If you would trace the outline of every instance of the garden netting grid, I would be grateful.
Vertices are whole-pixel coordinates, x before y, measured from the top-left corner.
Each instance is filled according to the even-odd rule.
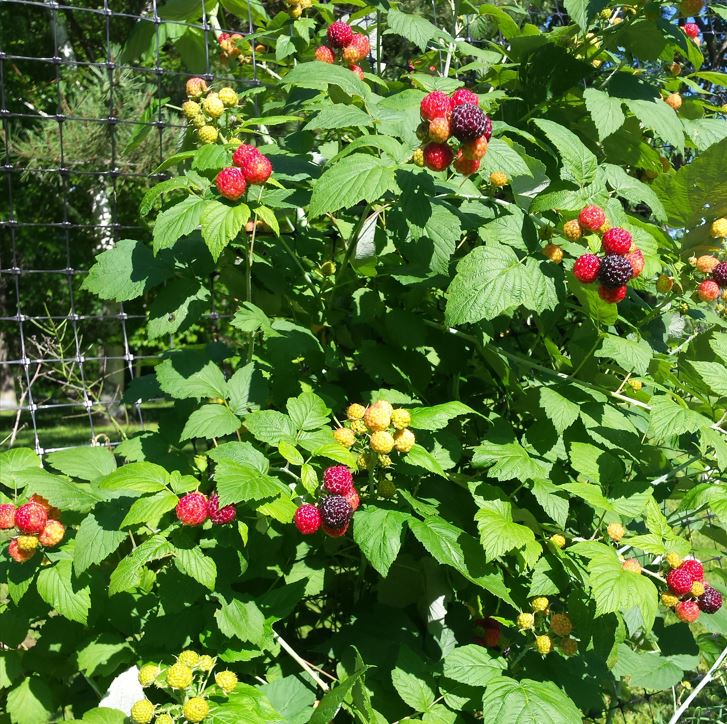
[[[98,426],[131,411],[139,429],[145,426],[141,402],[121,405],[124,383],[137,376],[142,366],[159,357],[160,349],[137,349],[130,325],[140,326],[145,317],[143,309],[127,310],[123,303],[103,305],[80,292],[80,286],[97,253],[120,239],[148,233],[138,222],[138,202],[144,189],[167,176],[153,171],[176,145],[184,125],[165,103],[181,105],[186,78],[196,75],[238,87],[258,84],[254,46],[248,60],[247,79],[241,80],[218,60],[217,32],[252,33],[250,12],[244,27],[222,27],[217,16],[207,17],[204,0],[200,0],[200,22],[170,19],[162,3],[103,0],[70,4],[25,0],[0,0],[0,231],[0,386],[4,381],[5,395],[0,397],[0,446],[16,444],[19,432],[41,454],[60,448],[43,441],[50,415],[88,428],[77,444],[118,444]],[[166,38],[174,32],[194,34],[196,63],[203,56],[203,66],[192,74],[170,59]],[[133,32],[152,41],[153,65],[118,61],[125,41]],[[17,77],[35,78],[47,107],[41,108],[21,96]],[[135,83],[143,92],[143,101],[129,104],[137,113],[135,118],[123,111]],[[214,285],[211,279],[211,309],[206,321],[214,327],[223,315],[216,312]],[[128,160],[127,150],[143,156],[143,164]],[[99,140],[101,147],[86,146],[87,138]],[[139,14],[125,11],[136,3]],[[26,203],[29,193],[36,203]]]

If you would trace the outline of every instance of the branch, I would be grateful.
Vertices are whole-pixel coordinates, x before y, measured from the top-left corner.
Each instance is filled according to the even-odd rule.
[[[714,677],[715,673],[727,656],[727,647],[725,647],[711,668],[691,693],[674,713],[668,724],[676,724],[698,694]]]
[[[322,680],[306,661],[299,656],[295,651],[277,632],[273,631],[274,637],[279,644],[311,677],[322,690],[327,692],[330,688],[328,684]]]

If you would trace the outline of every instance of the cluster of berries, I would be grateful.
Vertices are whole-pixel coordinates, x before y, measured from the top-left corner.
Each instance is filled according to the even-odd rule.
[[[359,507],[360,499],[350,470],[344,464],[325,469],[323,476],[323,496],[317,505],[306,503],[298,507],[294,516],[294,522],[298,530],[304,535],[310,535],[322,528],[325,533],[332,537],[342,537],[347,531],[354,513]]]
[[[219,137],[218,124],[227,110],[236,107],[239,99],[237,93],[231,87],[224,87],[217,91],[210,90],[205,80],[199,77],[191,77],[186,84],[186,92],[189,99],[182,104],[182,112],[193,127],[197,129],[197,136],[202,143],[209,144],[216,142]]]
[[[703,280],[698,286],[697,291],[699,298],[703,301],[712,302],[720,297],[727,301],[727,261],[721,261],[715,256],[708,253],[699,257],[692,257],[689,261],[700,273],[710,275],[708,279]],[[711,236],[716,239],[727,239],[727,218],[721,218],[712,222],[710,230]]]
[[[340,53],[342,62],[363,81],[364,77],[363,69],[358,64],[368,56],[370,51],[370,44],[367,36],[353,31],[352,27],[343,21],[339,20],[331,24],[327,30],[327,44],[318,47],[315,51],[315,59],[321,62],[332,64],[336,59],[336,54]]]
[[[600,282],[599,295],[605,302],[618,303],[626,297],[628,281],[640,275],[644,267],[643,252],[634,246],[631,234],[625,229],[618,227],[611,227],[607,224],[605,212],[599,206],[591,205],[582,209],[577,219],[566,222],[563,229],[565,237],[571,240],[579,239],[583,233],[596,232],[602,233],[601,243],[605,254],[601,257],[591,253],[583,254],[576,260],[573,270],[575,277],[582,283]]]
[[[701,612],[712,614],[716,613],[722,606],[722,594],[705,581],[703,565],[697,560],[692,558],[683,560],[676,553],[669,553],[666,557],[666,561],[671,569],[665,578],[669,590],[661,594],[661,602],[669,608],[673,608],[677,617],[684,622],[691,623],[697,620]]]
[[[226,525],[235,522],[237,513],[235,504],[232,504],[219,508],[219,497],[215,492],[208,497],[199,492],[192,492],[184,495],[179,501],[175,510],[177,518],[185,526],[200,526],[208,519],[215,525]]]
[[[221,196],[231,201],[238,201],[246,192],[248,185],[261,185],[266,183],[272,173],[272,165],[269,159],[254,146],[241,143],[234,151],[232,159],[234,165],[222,169],[216,176],[215,183],[217,190]]]
[[[217,41],[220,47],[220,60],[223,64],[227,64],[232,60],[238,58],[243,62],[242,52],[238,42],[243,40],[244,36],[239,33],[233,33],[221,32],[217,37]]]
[[[515,621],[520,632],[531,632],[534,637],[533,646],[540,654],[544,656],[552,652],[555,647],[566,656],[571,656],[576,654],[578,650],[578,641],[572,637],[573,625],[567,614],[551,612],[549,600],[545,597],[536,597],[531,602],[532,612],[521,612]]]
[[[422,121],[417,130],[417,136],[423,145],[414,152],[412,160],[417,166],[424,166],[434,171],[442,171],[448,168],[454,159],[455,170],[465,176],[478,172],[481,159],[485,156],[492,133],[492,121],[479,107],[479,96],[466,88],[460,88],[449,95],[440,91],[429,92],[422,100],[420,106],[420,114]],[[498,173],[492,181],[494,186],[504,185],[508,180]],[[452,137],[461,143],[456,151],[447,143]]]
[[[290,16],[294,19],[301,17],[303,11],[312,7],[312,0],[286,0],[289,7],[288,11]]]
[[[378,465],[385,467],[391,466],[392,462],[389,454],[393,451],[403,454],[409,453],[416,441],[415,435],[409,427],[411,420],[411,413],[404,409],[395,409],[387,400],[379,400],[366,407],[357,403],[349,405],[346,412],[347,419],[343,426],[334,431],[334,439],[349,449],[353,448],[359,455],[357,464],[360,469],[372,469]]]
[[[209,713],[209,704],[205,695],[229,695],[237,688],[238,678],[234,672],[227,670],[217,672],[214,677],[215,686],[207,686],[208,680],[216,664],[216,660],[208,655],[200,655],[191,650],[186,650],[179,654],[175,663],[167,667],[163,667],[154,663],[145,664],[139,669],[138,680],[143,688],[155,687],[162,690],[166,689],[172,698],[179,702],[182,698],[184,703],[155,704],[147,698],[135,702],[131,707],[130,718],[136,724],[148,724],[154,720],[154,724],[173,724],[184,721],[196,724],[205,720]]]
[[[38,495],[33,495],[28,502],[16,508],[12,503],[0,504],[0,530],[7,530],[16,529],[19,534],[11,539],[8,548],[8,555],[16,562],[23,563],[31,559],[40,548],[52,548],[60,544],[65,534],[65,528],[60,521],[61,513],[59,509],[52,507],[46,499]]]

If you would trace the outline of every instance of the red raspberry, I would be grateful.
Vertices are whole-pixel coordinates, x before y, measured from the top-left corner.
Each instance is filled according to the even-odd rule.
[[[591,254],[583,254],[576,261],[573,268],[573,273],[580,282],[585,283],[591,283],[597,279],[600,271],[601,262],[598,256]]]
[[[423,149],[425,165],[430,169],[434,171],[440,171],[444,170],[451,164],[453,157],[453,153],[451,148],[447,144],[429,143]]]
[[[345,499],[349,502],[354,512],[359,508],[360,504],[360,497],[356,488],[352,486],[348,493],[344,494]]]
[[[51,548],[56,546],[62,541],[65,534],[65,527],[58,520],[49,519],[44,529],[38,537],[40,544],[47,548]]]
[[[457,153],[454,164],[456,171],[463,175],[468,176],[478,171],[480,167],[480,161],[476,159],[472,159],[466,158],[460,149]]]
[[[221,170],[217,175],[215,182],[216,187],[221,196],[235,202],[244,195],[247,187],[247,183],[242,171],[236,167],[228,167]]]
[[[346,23],[339,20],[330,25],[327,30],[327,37],[331,46],[335,48],[342,48],[348,45],[351,41],[353,37],[353,29]]]
[[[448,117],[451,113],[453,106],[452,99],[447,95],[440,91],[433,91],[426,95],[422,100],[420,106],[420,112],[422,120],[430,121],[439,117]]]
[[[342,55],[345,62],[352,64],[358,63],[367,57],[370,51],[370,44],[367,36],[359,33],[354,33],[351,41],[344,49]]]
[[[605,212],[599,207],[594,205],[590,205],[581,210],[578,219],[581,226],[584,230],[595,232],[605,223],[606,219]]]
[[[704,581],[704,569],[701,562],[693,558],[689,558],[684,560],[681,565],[680,568],[689,572],[692,577],[693,581]]]
[[[0,530],[5,530],[13,528],[15,525],[15,517],[16,509],[14,505],[10,504],[0,504]]]
[[[679,567],[670,571],[667,576],[666,579],[667,584],[671,591],[678,595],[685,595],[690,593],[694,578],[688,569],[684,569],[683,566],[679,566]]]
[[[602,241],[604,251],[608,254],[616,254],[623,255],[627,253],[631,247],[632,241],[632,235],[626,230],[620,227],[613,227],[607,231],[603,236]]]
[[[329,526],[322,522],[321,527],[326,534],[331,537],[341,537],[345,535],[349,527],[349,523],[346,523],[343,527],[339,528],[333,528]]]
[[[720,286],[713,280],[709,279],[700,283],[697,289],[699,298],[703,301],[713,301],[720,295]]]
[[[249,144],[242,144],[237,147],[233,154],[232,160],[234,165],[240,167],[244,166],[250,159],[261,154],[256,147]]]
[[[716,613],[721,608],[723,600],[721,593],[712,587],[706,584],[704,593],[698,598],[697,603],[701,611],[710,614]]]
[[[700,31],[699,26],[695,23],[685,23],[683,27],[684,32],[689,38],[694,39],[700,35]]]
[[[362,68],[358,65],[349,65],[349,70],[351,70],[360,80],[364,80],[365,78],[364,72]]]
[[[721,262],[714,267],[712,271],[712,279],[721,287],[727,287],[727,262]]]
[[[700,610],[696,601],[690,600],[683,600],[676,604],[675,611],[677,617],[682,621],[689,623],[691,623],[697,620],[700,614]]]
[[[334,63],[335,57],[332,49],[324,45],[319,47],[315,51],[315,59],[318,61],[331,64]]]
[[[455,107],[459,105],[468,104],[479,106],[479,97],[469,89],[463,88],[455,90],[451,97],[452,103]]]
[[[319,509],[315,505],[309,504],[304,504],[297,509],[294,518],[294,522],[299,532],[306,536],[314,533],[321,527],[321,517]]]
[[[218,525],[225,525],[233,522],[236,518],[236,506],[232,504],[219,508],[219,494],[213,493],[209,498],[207,509],[208,515],[213,524]]]
[[[15,513],[15,526],[23,533],[36,535],[42,532],[47,522],[47,514],[44,508],[39,504],[34,502],[30,502],[19,507]]]
[[[500,622],[488,617],[475,621],[475,625],[483,630],[484,636],[475,638],[475,643],[488,648],[494,648],[498,646],[501,635],[501,627]]]
[[[598,291],[600,298],[609,303],[618,303],[624,299],[627,293],[627,288],[625,285],[614,288],[610,288],[602,285],[600,285]]]
[[[323,487],[328,492],[337,495],[346,495],[353,487],[353,478],[349,468],[343,465],[338,465],[326,469],[323,474]]]
[[[19,549],[17,537],[10,541],[8,548],[8,555],[14,560],[19,563],[23,563],[32,558],[35,553],[35,550],[24,552]]]
[[[208,502],[206,497],[202,494],[198,492],[193,492],[185,495],[180,499],[176,507],[176,515],[178,519],[183,525],[194,526],[202,524],[208,518]]]
[[[643,271],[645,264],[643,253],[640,249],[636,248],[633,250],[626,254],[625,257],[631,265],[633,271],[632,278],[638,277]]]
[[[431,141],[438,143],[444,143],[451,137],[451,126],[449,120],[445,117],[441,117],[433,120],[429,123],[428,130],[428,136]]]
[[[465,143],[461,145],[460,149],[464,158],[475,160],[479,160],[483,158],[487,152],[488,144],[487,138],[484,135],[470,142]]]
[[[250,184],[264,184],[268,179],[272,172],[272,166],[270,160],[259,152],[255,155],[247,158],[241,166],[241,170],[244,175],[245,180]]]

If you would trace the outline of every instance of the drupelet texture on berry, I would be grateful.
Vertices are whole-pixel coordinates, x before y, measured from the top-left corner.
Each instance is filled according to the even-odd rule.
[[[359,508],[360,504],[360,497],[358,492],[354,485],[344,496],[351,506],[351,507],[354,512]]]
[[[692,585],[694,581],[692,574],[681,566],[678,568],[674,569],[669,572],[666,578],[667,584],[671,591],[678,595],[685,595],[690,593]]]
[[[236,518],[236,506],[232,504],[219,508],[219,495],[215,493],[209,496],[208,505],[208,515],[213,524],[218,525],[225,525],[233,522]]]
[[[423,149],[425,166],[434,171],[443,171],[451,164],[453,157],[452,149],[447,144],[429,143]]]
[[[601,262],[598,279],[607,288],[614,289],[624,285],[632,278],[633,272],[632,266],[628,260],[621,256],[613,254],[608,254]]]
[[[474,160],[481,160],[485,155],[489,146],[487,138],[484,135],[469,142],[461,144],[460,150],[463,158]]]
[[[727,287],[727,262],[722,262],[717,264],[712,271],[712,279],[721,287]]]
[[[232,201],[238,201],[244,194],[247,187],[247,183],[243,173],[238,167],[228,167],[221,170],[216,176],[215,183],[217,189],[221,196]]]
[[[428,136],[430,140],[439,143],[443,143],[447,141],[451,134],[451,125],[449,119],[445,117],[440,117],[432,120],[429,124]]]
[[[16,509],[14,505],[10,504],[0,504],[0,530],[5,530],[13,528],[15,525],[15,515]]]
[[[703,301],[714,301],[720,295],[720,287],[713,279],[709,279],[701,282],[697,288],[698,297]]]
[[[602,285],[600,285],[598,289],[599,297],[604,301],[608,303],[615,304],[621,302],[626,297],[627,291],[626,285],[614,288],[610,288]]]
[[[454,163],[455,170],[459,173],[465,176],[471,175],[479,170],[481,164],[480,160],[466,158],[460,149],[457,154]]]
[[[342,48],[349,44],[353,37],[353,30],[348,24],[340,20],[338,20],[330,25],[327,30],[327,37],[331,46],[335,48]]]
[[[452,134],[459,140],[463,142],[471,141],[481,136],[486,135],[487,125],[487,115],[476,105],[466,103],[453,108],[451,120]]]
[[[343,528],[348,525],[351,519],[353,512],[351,505],[342,495],[327,495],[319,504],[319,508],[321,515],[322,523],[329,528],[338,530]]]
[[[700,614],[700,610],[696,601],[690,600],[683,600],[676,604],[675,611],[677,617],[682,621],[689,623],[691,623],[697,620]]]
[[[563,228],[563,233],[566,238],[572,241],[575,241],[581,238],[582,234],[581,228],[579,223],[577,219],[573,219],[564,223]]]
[[[323,486],[326,491],[335,495],[345,495],[350,491],[353,486],[353,478],[349,468],[344,465],[338,465],[327,468],[323,474]]]
[[[432,91],[423,98],[420,104],[420,114],[422,119],[426,121],[430,121],[440,117],[449,117],[453,109],[452,99],[446,94],[440,91]]]
[[[31,559],[35,553],[35,550],[27,551],[22,551],[19,546],[18,538],[14,538],[9,543],[7,551],[9,556],[15,561],[19,563],[23,563]]]
[[[321,514],[319,510],[315,505],[309,504],[302,504],[296,511],[294,518],[294,522],[299,532],[305,535],[310,535],[314,533],[320,528],[321,522]]]
[[[208,503],[207,498],[201,493],[197,492],[193,492],[185,495],[180,499],[176,507],[176,516],[183,525],[196,526],[204,523],[208,516]]]
[[[632,235],[626,230],[620,227],[614,227],[605,232],[602,239],[603,249],[608,254],[614,254],[623,255],[627,253],[631,247],[632,241]]]
[[[240,169],[247,183],[254,185],[264,184],[269,178],[272,172],[272,166],[270,160],[265,156],[259,152],[255,155],[251,155],[240,164]]]
[[[42,532],[47,522],[47,512],[39,503],[29,502],[19,507],[15,513],[15,526],[22,532],[27,534],[36,535]]]
[[[314,56],[317,61],[318,61],[330,64],[334,63],[335,58],[334,53],[330,47],[323,45],[315,49]]]
[[[472,91],[466,88],[460,88],[453,92],[451,96],[452,103],[455,107],[461,105],[467,104],[477,106],[479,106],[479,97]]]
[[[367,36],[358,33],[354,33],[350,42],[343,50],[342,55],[344,61],[350,64],[355,64],[366,58],[370,51],[370,44]]]
[[[687,558],[682,563],[680,567],[692,576],[693,581],[704,581],[704,568],[701,562],[693,558]]]
[[[596,280],[599,275],[601,265],[601,261],[599,257],[593,254],[583,254],[576,261],[573,268],[573,273],[578,280],[583,283],[590,283]]]
[[[684,32],[688,37],[692,39],[696,38],[700,35],[700,31],[699,26],[695,23],[685,23],[683,27]]]
[[[38,539],[41,545],[47,548],[51,548],[56,546],[62,541],[65,534],[65,528],[62,523],[56,520],[49,519],[46,524],[43,531],[39,535]]]
[[[246,164],[253,157],[260,155],[259,151],[256,147],[249,144],[241,144],[234,151],[232,159],[234,165],[240,167]]]
[[[698,598],[697,603],[701,611],[702,611],[708,614],[714,614],[721,608],[723,600],[721,593],[711,586],[705,584],[705,592]]]
[[[631,265],[632,269],[632,278],[638,277],[643,271],[645,264],[643,253],[640,249],[635,249],[624,255]]]
[[[595,232],[605,223],[606,219],[605,212],[599,207],[595,205],[590,205],[582,209],[578,218],[581,228],[588,231]]]
[[[321,528],[326,535],[336,538],[344,536],[348,530],[349,525],[348,523],[340,528],[333,528],[322,522]]]

